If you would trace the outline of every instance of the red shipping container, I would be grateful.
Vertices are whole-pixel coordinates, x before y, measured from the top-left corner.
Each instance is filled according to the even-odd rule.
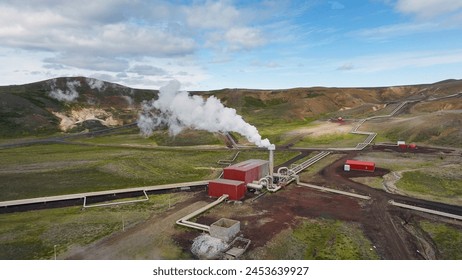
[[[268,165],[268,161],[255,159],[252,159],[224,168],[223,178],[231,180],[235,180],[244,181],[246,184],[260,179],[265,176],[269,173]]]
[[[247,190],[246,184],[242,181],[223,179],[216,179],[209,182],[208,189],[208,195],[212,197],[219,197],[225,194],[229,194],[229,200],[238,200],[243,199]]]
[[[373,162],[361,161],[351,160],[347,160],[345,164],[350,166],[350,170],[366,171],[373,172],[375,171],[375,163]]]

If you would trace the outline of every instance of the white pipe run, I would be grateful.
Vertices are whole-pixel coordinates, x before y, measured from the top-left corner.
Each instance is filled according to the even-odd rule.
[[[324,187],[311,184],[304,183],[300,182],[299,177],[298,175],[296,178],[296,184],[302,186],[308,187],[319,190],[321,191],[334,193],[344,195],[361,199],[369,200],[372,198],[369,196],[361,195],[349,192],[343,191],[338,190]]]
[[[389,202],[388,203],[394,206],[418,211],[431,214],[437,215],[449,218],[460,220],[462,220],[462,216],[461,216],[454,214],[448,213],[430,209],[425,208],[421,207],[414,206],[402,203],[396,202],[393,200],[389,200]]]
[[[149,199],[148,194],[147,196],[146,190],[143,190],[144,196],[144,198],[136,200],[123,201],[117,202],[113,202],[97,204],[88,205],[86,204],[87,200],[87,198],[86,196],[84,197],[83,208],[87,208],[100,207],[116,205],[120,205],[124,204],[141,202],[148,201]]]
[[[248,183],[247,185],[247,189],[248,188],[259,190],[263,189],[263,185],[259,184],[252,183]]]
[[[224,194],[215,201],[191,213],[176,221],[176,224],[187,227],[209,232],[210,230],[210,226],[197,223],[189,221],[188,220],[193,218],[212,208],[226,200],[229,196],[230,195]]]

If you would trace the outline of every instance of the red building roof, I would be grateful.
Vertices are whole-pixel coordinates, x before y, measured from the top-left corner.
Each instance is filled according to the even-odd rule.
[[[351,160],[347,160],[345,164],[348,165],[359,165],[366,166],[375,167],[375,163],[373,162],[363,161]]]
[[[239,186],[243,184],[244,182],[242,181],[226,179],[219,178],[217,179],[212,180],[208,183],[218,183],[226,185],[235,186]]]
[[[256,167],[262,166],[268,163],[268,161],[257,159],[250,159],[230,166],[223,169],[227,170],[231,170],[248,171],[253,169]]]

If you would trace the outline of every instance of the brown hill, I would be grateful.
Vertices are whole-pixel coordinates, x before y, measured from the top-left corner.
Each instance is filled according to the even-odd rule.
[[[143,100],[149,100],[157,95],[157,91],[134,89],[115,84],[84,77],[65,77],[30,84],[0,87],[0,136],[5,137],[56,133],[61,131],[74,132],[87,129],[116,126],[136,121],[140,105]],[[257,126],[267,126],[276,121],[293,121],[323,119],[339,116],[350,118],[357,118],[375,114],[380,110],[387,111],[386,105],[404,100],[423,99],[427,102],[421,102],[411,108],[411,112],[431,112],[435,110],[461,109],[461,102],[455,103],[452,99],[432,101],[432,99],[462,92],[462,80],[448,80],[432,84],[373,88],[331,88],[319,87],[276,90],[228,89],[201,92],[192,92],[192,94],[207,96],[216,95],[226,106],[234,108],[248,121]]]

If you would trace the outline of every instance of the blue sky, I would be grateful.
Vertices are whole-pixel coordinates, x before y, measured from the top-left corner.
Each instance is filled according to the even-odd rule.
[[[226,88],[253,88],[272,89],[315,86],[362,87],[430,83],[446,79],[462,79],[462,0],[367,0],[331,1],[319,0],[297,1],[234,1],[230,0],[214,1],[83,0],[79,1],[37,0],[2,0],[0,6],[0,85],[20,84],[62,76],[88,76],[139,88],[158,88],[173,79],[178,79],[186,90],[206,90]]]

